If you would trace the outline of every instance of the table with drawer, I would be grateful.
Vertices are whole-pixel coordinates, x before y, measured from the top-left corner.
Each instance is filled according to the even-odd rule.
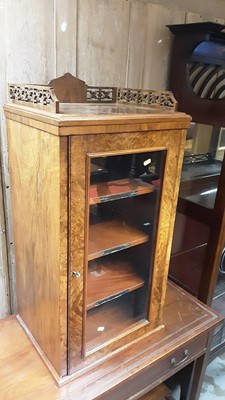
[[[21,400],[30,399],[32,393],[32,400],[70,400],[74,399],[85,400],[97,399],[102,400],[130,400],[140,399],[170,377],[181,372],[189,367],[189,375],[185,374],[185,387],[181,391],[181,399],[197,399],[191,387],[191,378],[196,361],[203,360],[207,351],[210,338],[215,327],[221,322],[222,318],[215,312],[182,289],[172,283],[168,282],[165,310],[163,321],[164,327],[144,336],[142,341],[133,341],[127,344],[122,351],[117,351],[106,357],[104,362],[100,364],[97,362],[81,374],[77,374],[70,382],[66,382],[59,387],[29,340],[15,317],[11,316],[0,321],[0,338],[2,350],[0,356],[0,388],[2,397],[11,400]]]

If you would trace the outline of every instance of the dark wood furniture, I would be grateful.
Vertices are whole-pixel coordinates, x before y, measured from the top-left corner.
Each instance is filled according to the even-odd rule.
[[[218,315],[185,291],[172,283],[168,283],[163,320],[164,329],[155,330],[152,334],[143,336],[140,341],[138,337],[133,343],[128,343],[122,351],[116,352],[100,362],[95,363],[73,379],[62,386],[58,386],[15,317],[11,316],[0,321],[0,339],[2,351],[0,353],[0,385],[2,398],[13,400],[40,400],[67,400],[71,399],[88,400],[115,400],[141,399],[148,400],[159,399],[164,389],[157,386],[176,373],[183,373],[183,383],[181,387],[181,400],[198,399],[192,389],[190,382],[190,373],[193,369],[196,360],[203,361],[212,329],[222,320]],[[156,393],[159,397],[153,397]]]
[[[189,132],[182,171],[180,188],[170,268],[170,276],[176,281],[204,302],[214,307],[225,315],[224,301],[225,297],[225,275],[218,271],[225,242],[225,170],[224,147],[224,133],[225,119],[224,115],[225,103],[225,35],[222,31],[225,26],[212,23],[197,23],[184,25],[173,25],[169,27],[174,36],[170,81],[170,88],[173,92],[179,105],[179,110],[189,113],[192,117],[194,124]],[[225,330],[223,325],[214,338],[213,352],[224,348]]]
[[[224,31],[225,25],[210,22],[200,23],[181,24],[168,26],[170,30],[174,35],[173,49],[172,51],[170,81],[170,88],[173,88],[173,93],[179,105],[179,110],[189,113],[192,117],[194,122],[218,126],[224,126],[225,89],[224,84],[224,69],[225,65],[224,56]]]

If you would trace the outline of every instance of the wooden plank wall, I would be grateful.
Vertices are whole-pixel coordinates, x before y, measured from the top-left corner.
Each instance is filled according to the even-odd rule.
[[[7,144],[2,106],[6,102],[7,82],[46,83],[54,77],[59,76],[68,71],[84,80],[90,85],[105,85],[126,86],[138,88],[166,89],[167,85],[172,39],[172,35],[164,25],[178,23],[204,21],[225,22],[225,11],[224,0],[174,0],[37,0],[0,0],[0,80],[1,84],[0,97],[1,137],[1,167],[3,191],[0,195],[0,318],[16,310],[15,280],[14,263],[13,240],[11,221],[10,192],[10,171],[8,171]]]

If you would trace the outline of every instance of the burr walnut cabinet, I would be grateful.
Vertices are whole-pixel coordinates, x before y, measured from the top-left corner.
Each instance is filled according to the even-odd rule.
[[[127,358],[127,349],[134,353],[136,348],[141,360],[142,350],[156,333],[167,329],[163,320],[171,244],[186,130],[190,122],[189,116],[175,111],[176,103],[171,93],[122,89],[88,87],[68,74],[63,78],[52,81],[50,86],[10,85],[10,101],[5,107],[9,149],[14,236],[17,277],[18,318],[30,338],[59,383],[86,374],[93,365],[100,366],[113,355],[119,354],[121,360]],[[205,320],[203,333],[220,319],[215,316],[208,321],[203,312]],[[76,98],[74,86],[78,85],[81,100]],[[199,345],[193,343],[192,359]],[[207,341],[206,335],[202,347],[203,352]]]

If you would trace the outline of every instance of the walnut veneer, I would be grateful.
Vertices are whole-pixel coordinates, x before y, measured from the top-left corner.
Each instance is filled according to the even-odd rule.
[[[170,306],[165,302],[166,294],[168,267],[186,130],[190,122],[190,117],[174,110],[174,102],[171,94],[108,88],[90,88],[81,83],[80,88],[88,91],[78,99],[101,103],[102,96],[105,104],[84,104],[54,103],[55,95],[53,89],[46,87],[33,87],[10,86],[11,104],[5,105],[5,112],[8,136],[16,265],[17,270],[18,318],[44,360],[60,384],[75,378],[81,389],[88,370],[91,379],[93,367],[98,375],[105,368],[111,370],[117,353],[120,360],[128,360],[128,352],[132,358],[138,353],[147,371],[154,353],[151,349],[145,354],[146,345],[156,338],[167,346],[165,339],[171,322],[163,322],[164,308]],[[219,317],[214,316],[205,329],[201,324],[193,332],[194,336],[203,331],[208,332]],[[75,98],[69,92],[71,77],[66,76],[65,92],[60,98]],[[199,352],[204,353],[208,338],[206,333]],[[121,376],[120,384],[135,372],[132,367],[129,373]],[[198,348],[194,347],[189,363],[195,356]],[[192,340],[192,336],[186,335],[184,341]],[[57,79],[53,86],[57,95]]]

